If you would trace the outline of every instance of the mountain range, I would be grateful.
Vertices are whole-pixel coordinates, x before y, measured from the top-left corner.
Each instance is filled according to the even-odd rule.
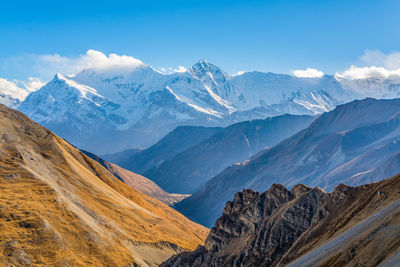
[[[399,97],[400,87],[397,81],[380,79],[346,80],[334,76],[326,75],[319,78],[301,78],[290,75],[258,72],[246,72],[239,75],[229,75],[218,67],[202,59],[186,71],[169,74],[162,74],[150,66],[143,63],[131,68],[116,67],[102,68],[88,68],[73,76],[58,74],[42,88],[28,95],[17,108],[33,119],[68,140],[74,145],[97,154],[102,154],[118,152],[128,149],[144,148],[154,144],[174,128],[183,125],[224,127],[237,122],[258,119],[289,113],[299,115],[314,115],[331,110],[340,104],[367,96],[385,98]]]
[[[244,121],[224,128],[211,128],[195,126],[181,127],[177,128],[150,148],[140,151],[128,151],[106,156],[111,161],[132,171],[141,174],[150,179],[169,192],[190,194],[196,191],[210,179],[230,165],[246,160],[261,151],[278,143],[305,128],[316,118],[312,116],[302,115],[290,115],[286,114],[261,120]]]
[[[0,87],[0,101],[21,111],[17,111],[0,104],[0,227],[0,262],[10,266],[33,265],[59,265],[162,266],[329,266],[335,265],[390,266],[399,260],[399,222],[400,166],[400,98],[400,83],[395,80],[376,78],[349,80],[327,75],[317,78],[304,78],[272,73],[250,72],[231,76],[203,59],[184,72],[163,74],[142,62],[135,67],[90,68],[73,75],[58,74],[42,88],[30,94]],[[366,95],[384,99],[364,98]],[[213,227],[210,232],[204,226]]]
[[[99,155],[118,152],[129,149],[146,148],[155,143],[175,128],[183,125],[224,127],[237,122],[264,118],[283,114],[314,115],[331,110],[340,104],[367,97],[382,98],[400,97],[400,81],[395,79],[372,78],[353,80],[331,75],[326,75],[316,78],[303,78],[285,74],[266,73],[254,71],[231,75],[205,60],[201,60],[185,71],[165,74],[146,64],[141,62],[132,67],[105,67],[87,68],[74,75],[66,75],[58,74],[44,86],[35,92],[28,93],[25,89],[17,88],[10,89],[0,85],[0,102],[23,112],[33,119],[69,141],[76,146]]]
[[[171,159],[183,151],[198,143],[219,132],[223,128],[219,127],[188,126],[179,126],[165,136],[155,144],[146,149],[130,149],[115,153],[102,155],[102,158],[137,173],[143,174],[152,169],[157,168],[166,161]]]
[[[0,242],[0,265],[10,266],[156,266],[174,254],[184,250],[194,249],[204,242],[208,229],[192,222],[176,211],[163,203],[123,183],[100,164],[87,156],[64,140],[19,112],[0,105]]]
[[[282,183],[289,187],[302,183],[311,186],[318,186],[326,190],[330,190],[339,183],[345,183],[349,185],[359,185],[384,179],[400,173],[400,126],[400,99],[382,100],[368,98],[363,100],[358,100],[339,106],[332,111],[320,115],[310,126],[273,147],[264,150],[248,160],[227,168],[211,179],[201,188],[190,197],[176,204],[176,208],[191,219],[204,225],[211,226],[221,213],[226,201],[231,200],[236,192],[246,188],[262,191],[267,189],[274,183]]]

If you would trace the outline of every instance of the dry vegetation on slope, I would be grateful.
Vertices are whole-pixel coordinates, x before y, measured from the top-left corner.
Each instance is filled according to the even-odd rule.
[[[189,194],[183,194],[169,193],[165,191],[152,181],[140,175],[127,170],[114,164],[110,163],[109,171],[122,179],[124,183],[139,191],[140,191],[154,198],[158,199],[168,205],[172,205],[190,196]]]
[[[82,266],[93,265],[124,266],[134,263],[144,265],[154,265],[164,260],[181,249],[193,249],[202,243],[207,233],[207,229],[190,221],[180,214],[166,205],[137,191],[122,183],[98,163],[92,160],[62,139],[32,121],[21,113],[0,105],[0,262],[5,265],[43,265]]]
[[[157,199],[161,201],[170,206],[190,196],[191,195],[185,194],[181,194],[169,193],[165,191],[152,181],[143,176],[130,171],[119,166],[115,164],[107,162],[98,156],[86,151],[81,151],[91,158],[98,162],[120,180],[131,187],[149,196]]]

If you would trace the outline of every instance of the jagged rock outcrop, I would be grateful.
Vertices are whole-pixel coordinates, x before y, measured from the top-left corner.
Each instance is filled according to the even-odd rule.
[[[227,202],[223,214],[216,222],[204,244],[192,252],[184,252],[175,256],[164,262],[162,266],[283,266],[290,264],[297,266],[341,266],[345,265],[370,266],[375,266],[390,258],[395,251],[400,251],[400,219],[400,176],[380,182],[358,187],[352,187],[342,184],[336,187],[333,192],[327,193],[319,188],[311,188],[304,185],[298,185],[289,190],[283,185],[275,184],[267,191],[261,194],[248,189],[238,192],[234,197],[233,201]]]

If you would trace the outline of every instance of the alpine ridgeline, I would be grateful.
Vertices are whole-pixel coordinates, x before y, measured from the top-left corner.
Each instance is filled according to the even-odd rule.
[[[86,69],[73,76],[57,75],[41,89],[30,94],[18,108],[37,122],[52,130],[78,147],[99,154],[117,152],[130,148],[143,148],[153,144],[179,125],[214,126],[226,126],[236,122],[254,119],[263,119],[270,116],[281,115],[286,113],[302,115],[315,115],[332,109],[338,105],[363,96],[362,92],[350,89],[361,85],[353,83],[346,85],[346,90],[336,77],[326,75],[320,78],[300,78],[289,75],[257,72],[249,72],[239,75],[229,75],[216,66],[202,59],[185,72],[162,74],[146,64],[141,63],[134,67],[115,67]],[[398,96],[397,86],[391,86],[391,94],[386,97]]]

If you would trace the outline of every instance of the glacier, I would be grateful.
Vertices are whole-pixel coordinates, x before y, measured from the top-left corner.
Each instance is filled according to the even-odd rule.
[[[386,80],[379,80],[369,83],[365,81],[351,81],[328,75],[316,78],[302,78],[284,74],[266,73],[254,71],[231,75],[205,60],[201,60],[185,71],[168,74],[164,74],[144,63],[128,67],[120,66],[91,68],[85,69],[75,75],[56,74],[53,79],[40,89],[29,94],[17,108],[37,122],[48,128],[78,147],[99,154],[116,152],[131,148],[142,148],[150,146],[178,126],[183,125],[210,126],[226,126],[240,121],[258,119],[285,114],[306,115],[315,115],[334,109],[337,105],[372,95],[390,98],[399,96],[400,85]],[[375,90],[384,84],[383,90]]]

